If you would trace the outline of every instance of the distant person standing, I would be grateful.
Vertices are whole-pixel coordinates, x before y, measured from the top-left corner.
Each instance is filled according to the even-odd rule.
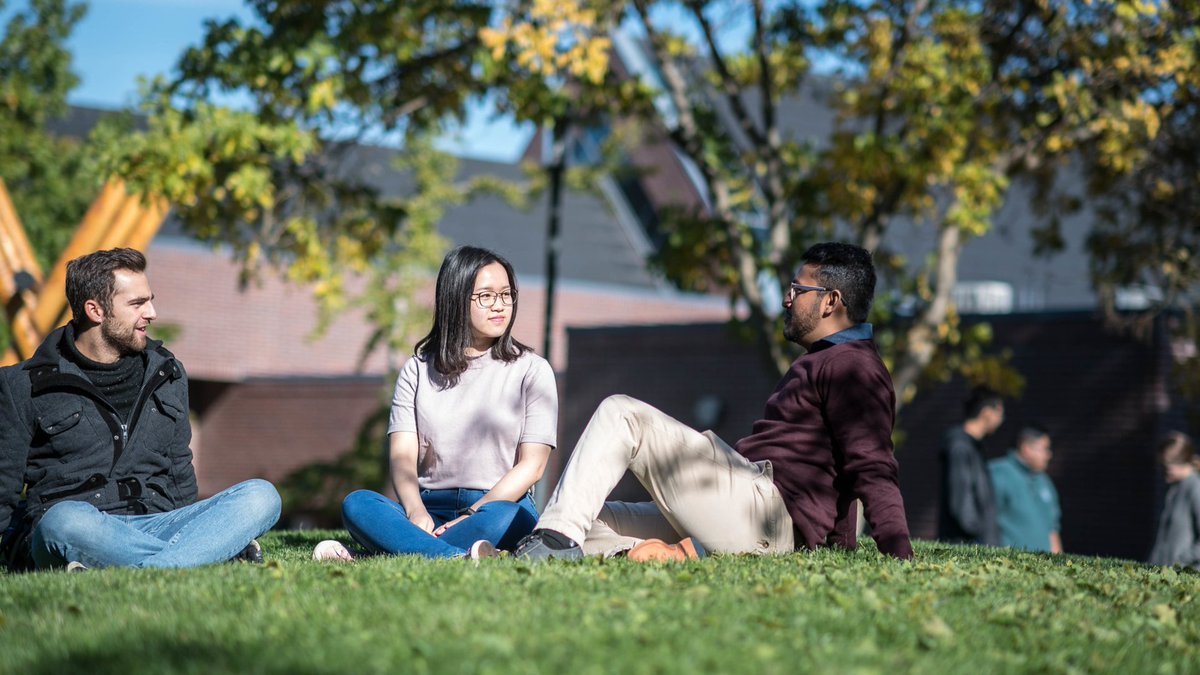
[[[1165,469],[1168,488],[1154,546],[1150,554],[1149,563],[1159,565],[1181,565],[1200,569],[1200,475],[1197,471],[1194,442],[1186,435],[1179,432],[1170,432],[1159,447],[1159,458]]]
[[[1003,546],[1034,551],[1062,553],[1060,531],[1061,513],[1058,495],[1052,481],[1045,473],[1052,455],[1050,437],[1045,430],[1035,425],[1030,425],[1020,429],[1015,447],[1005,457],[992,460],[989,465],[1001,542]]]
[[[1000,544],[993,494],[981,444],[982,440],[996,431],[1004,421],[1004,401],[1000,394],[986,386],[976,386],[971,392],[964,404],[965,421],[945,433],[940,455],[941,473],[941,489],[938,538],[943,541],[957,543],[974,543],[995,546]]]

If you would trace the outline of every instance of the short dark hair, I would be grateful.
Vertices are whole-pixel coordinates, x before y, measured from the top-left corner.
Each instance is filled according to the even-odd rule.
[[[876,274],[870,252],[858,246],[840,242],[826,242],[816,244],[807,249],[801,257],[802,263],[814,266],[813,275],[823,287],[839,291],[850,318],[855,323],[866,322],[874,296],[876,281]]]
[[[82,321],[86,319],[85,303],[89,300],[95,300],[107,314],[112,311],[112,300],[115,290],[115,270],[126,270],[142,274],[148,265],[145,256],[140,252],[131,248],[115,248],[107,250],[101,250],[76,258],[67,263],[66,284],[66,296],[75,321]]]
[[[471,345],[470,316],[470,305],[477,273],[484,267],[493,263],[500,263],[508,274],[513,301],[510,321],[504,333],[491,348],[492,357],[509,363],[530,349],[510,336],[516,319],[519,302],[516,276],[510,263],[500,255],[486,249],[468,246],[461,246],[450,251],[443,261],[437,277],[435,295],[434,322],[429,333],[415,345],[415,354],[425,359],[431,358],[438,373],[445,377],[448,385],[453,387],[470,363],[464,351]]]
[[[1038,423],[1030,423],[1025,425],[1018,431],[1015,444],[1018,449],[1028,443],[1034,442],[1038,440],[1049,436],[1048,431]]]
[[[985,385],[979,385],[972,388],[968,396],[964,402],[964,418],[968,420],[976,418],[984,409],[1003,404],[1003,396],[991,388]]]

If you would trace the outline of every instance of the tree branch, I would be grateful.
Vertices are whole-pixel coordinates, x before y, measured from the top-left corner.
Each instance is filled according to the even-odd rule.
[[[711,24],[703,14],[703,3],[689,1],[688,5],[701,28],[713,67],[720,79],[721,89],[740,128],[755,149],[768,147],[767,141],[751,118],[740,96],[740,88],[718,47]]]
[[[939,232],[937,262],[933,300],[920,314],[914,324],[906,333],[907,349],[902,353],[906,357],[899,362],[894,370],[893,381],[899,405],[907,398],[908,392],[915,384],[922,371],[931,361],[938,344],[938,328],[945,320],[949,310],[951,292],[957,281],[957,266],[961,248],[961,233],[957,226],[948,225],[943,221]]]
[[[751,145],[749,151],[753,158],[745,163],[748,174],[753,177],[768,204],[769,212],[773,205],[781,203],[783,195],[782,181],[780,177],[782,162],[779,156],[779,138],[775,122],[773,89],[770,84],[770,72],[763,33],[761,0],[755,0],[755,28],[753,40],[760,60],[760,80],[763,114],[763,129],[753,120],[740,95],[741,87],[729,69],[726,61],[717,44],[712,24],[703,14],[703,3],[690,2],[689,6],[702,31],[712,65],[720,80],[720,88],[739,127]],[[757,168],[760,163],[767,167],[766,175],[762,176]]]
[[[757,284],[758,267],[755,255],[742,245],[742,224],[732,209],[728,184],[718,176],[711,163],[705,160],[703,145],[692,105],[687,96],[688,84],[675,60],[667,53],[665,41],[650,22],[645,0],[635,0],[634,6],[642,22],[677,114],[678,122],[675,128],[668,130],[669,136],[697,166],[712,200],[712,210],[725,228],[735,266],[737,289],[746,301],[760,342],[776,369],[783,372],[789,361],[774,338],[774,320],[767,315],[763,296]]]
[[[777,270],[783,263],[784,257],[791,247],[791,229],[787,212],[783,180],[784,168],[780,152],[781,141],[776,116],[776,103],[773,82],[773,71],[769,58],[765,33],[767,29],[764,20],[764,4],[762,0],[755,0],[753,4],[754,24],[754,48],[758,59],[761,96],[761,113],[766,141],[766,182],[769,189],[764,194],[767,203],[770,228],[768,260]]]

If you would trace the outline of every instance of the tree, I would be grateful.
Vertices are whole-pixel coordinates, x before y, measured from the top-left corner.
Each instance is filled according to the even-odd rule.
[[[778,336],[774,292],[790,279],[802,251],[815,240],[847,237],[876,252],[894,294],[879,301],[876,316],[885,329],[880,336],[902,400],[911,398],[922,375],[945,375],[955,367],[978,379],[998,379],[1004,372],[995,359],[980,359],[986,326],[971,334],[961,331],[951,300],[961,248],[987,231],[1015,175],[1047,184],[1065,161],[1081,152],[1101,152],[1108,167],[1125,167],[1157,130],[1156,104],[1119,69],[1115,75],[1103,67],[1116,36],[1139,31],[1158,3],[1020,0],[983,3],[923,0],[750,3],[634,1],[630,3],[590,2],[611,26],[625,9],[649,46],[661,82],[647,93],[668,98],[670,105],[632,110],[613,105],[609,113],[616,119],[638,117],[661,132],[693,163],[702,179],[706,204],[663,214],[664,244],[656,258],[670,279],[686,289],[722,289],[749,308],[749,327],[780,369],[790,360]],[[839,115],[831,139],[786,138],[780,123],[780,101],[832,83],[835,91],[825,102]],[[917,222],[937,235],[924,265],[889,254],[889,228],[900,220]],[[828,76],[813,76],[817,59],[835,64]],[[537,4],[513,24],[539,20]],[[897,300],[916,301],[915,310],[904,314]]]
[[[448,120],[464,117],[469,100],[486,92],[489,84],[478,75],[479,32],[486,27],[492,9],[488,3],[422,1],[382,3],[357,0],[249,1],[255,17],[244,24],[236,19],[208,22],[203,43],[186,50],[171,78],[149,83],[143,100],[149,129],[133,135],[115,130],[106,136],[105,167],[141,189],[168,197],[186,230],[205,240],[230,244],[249,277],[265,268],[283,270],[291,281],[313,284],[324,319],[349,306],[362,307],[375,330],[369,349],[386,344],[399,354],[411,346],[414,335],[405,327],[422,324],[424,309],[408,301],[437,268],[445,246],[434,227],[446,210],[482,191],[500,192],[516,201],[519,191],[485,176],[460,182],[457,160],[432,148],[431,140]],[[403,141],[396,163],[411,177],[411,191],[400,199],[389,199],[357,168],[362,159],[360,141],[392,137]],[[363,280],[361,294],[347,290],[352,276]],[[242,102],[237,108],[221,107],[212,101],[222,98]]]
[[[1140,97],[1157,132],[1148,139],[1134,133],[1129,151],[1114,153],[1112,147],[1123,142],[1124,128],[1097,139],[1083,153],[1087,182],[1085,195],[1067,195],[1067,208],[1077,208],[1084,199],[1093,205],[1098,218],[1088,241],[1093,278],[1110,324],[1145,334],[1164,315],[1176,348],[1177,379],[1186,400],[1192,404],[1192,423],[1197,422],[1196,405],[1200,400],[1200,321],[1196,320],[1200,301],[1200,263],[1195,255],[1200,243],[1200,98],[1200,33],[1196,28],[1200,2],[1118,4],[1105,19],[1113,28],[1093,66],[1108,71],[1111,84]],[[1145,305],[1140,312],[1124,310],[1118,304],[1119,294],[1135,291]],[[1056,239],[1052,222],[1046,238],[1052,246]]]
[[[144,97],[149,130],[130,137],[129,130],[112,128],[102,137],[108,150],[103,166],[138,188],[166,196],[186,229],[203,239],[230,244],[249,275],[264,266],[285,270],[290,280],[314,284],[325,319],[350,305],[362,307],[375,330],[370,348],[385,343],[397,351],[405,351],[415,337],[405,327],[422,324],[423,308],[407,301],[435,270],[445,246],[434,227],[448,208],[484,192],[499,193],[518,205],[546,186],[540,177],[521,187],[484,176],[459,181],[457,162],[430,144],[448,121],[463,119],[472,99],[499,92],[504,110],[523,120],[570,119],[586,116],[590,103],[572,98],[573,86],[553,81],[544,65],[562,64],[577,78],[589,81],[604,75],[604,39],[580,41],[580,53],[561,34],[565,24],[585,25],[591,16],[560,12],[552,3],[532,3],[554,16],[547,26],[523,25],[503,34],[523,45],[568,46],[546,63],[529,57],[512,68],[496,67],[497,31],[489,26],[495,8],[488,2],[371,2],[364,0],[253,0],[253,19],[209,22],[203,42],[184,53],[172,77],[151,82]],[[410,192],[400,199],[387,199],[358,168],[362,143],[387,138],[401,141],[396,166],[413,178]],[[361,295],[346,291],[350,276],[366,277]],[[219,98],[248,102],[236,110],[212,103]]]
[[[146,92],[149,131],[132,139],[109,129],[105,167],[171,199],[183,224],[200,237],[229,242],[250,271],[263,262],[287,269],[290,278],[314,283],[328,313],[354,302],[365,307],[381,341],[404,344],[405,297],[426,278],[443,248],[433,226],[447,207],[483,190],[501,190],[516,200],[518,190],[485,179],[458,184],[454,160],[430,151],[428,139],[446,119],[461,118],[471,97],[492,93],[517,119],[580,126],[607,117],[618,141],[647,134],[665,136],[698,169],[707,203],[660,214],[664,243],[655,260],[681,288],[724,291],[749,308],[749,328],[778,368],[789,361],[773,305],[806,246],[819,238],[849,238],[877,251],[892,293],[876,304],[881,336],[902,399],[911,397],[921,376],[976,366],[974,378],[996,378],[995,361],[979,360],[986,332],[962,333],[950,299],[962,247],[987,230],[1014,177],[1027,176],[1051,194],[1054,173],[1070,158],[1087,157],[1095,185],[1114,185],[1129,175],[1171,111],[1162,80],[1187,60],[1191,3],[1165,5],[1137,0],[999,0],[987,3],[923,0],[750,3],[584,0],[519,2],[497,8],[491,3],[256,0],[251,22],[210,22],[204,42],[185,53],[172,80],[157,80]],[[391,134],[405,138],[404,165],[415,178],[408,197],[389,202],[354,169],[354,141]],[[835,92],[824,101],[839,115],[832,138],[787,138],[780,122],[780,101],[832,83]],[[623,79],[606,67],[611,31],[624,21],[644,35],[660,79]],[[925,264],[889,254],[889,231],[897,221],[917,221],[937,235]],[[348,272],[369,277],[365,296],[349,298],[345,286]],[[218,94],[249,102],[238,111],[210,102]],[[829,75],[813,75],[816,59],[835,64]],[[1052,218],[1044,242],[1054,240]]]
[[[0,154],[0,177],[6,186],[39,267],[48,271],[65,245],[99,188],[88,144],[84,140],[57,136],[49,132],[49,125],[67,113],[66,96],[79,82],[71,70],[71,57],[64,44],[74,26],[84,16],[84,6],[68,4],[65,0],[35,0],[23,11],[13,13],[0,40]],[[8,349],[11,337],[7,320],[0,327],[0,353]],[[10,303],[8,312],[16,311],[17,305]]]
[[[85,6],[61,0],[33,0],[27,9],[12,14],[0,43],[0,111],[0,176],[7,186],[42,268],[49,269],[95,195],[100,183],[88,161],[85,145],[82,140],[55,136],[48,132],[48,125],[67,113],[66,95],[80,82],[71,69],[71,56],[64,43],[85,12]]]

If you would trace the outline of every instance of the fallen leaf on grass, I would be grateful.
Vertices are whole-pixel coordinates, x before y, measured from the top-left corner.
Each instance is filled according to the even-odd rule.
[[[1152,613],[1156,619],[1164,625],[1173,626],[1176,624],[1176,612],[1173,608],[1166,604],[1158,604],[1152,608]]]
[[[921,631],[921,645],[927,648],[931,648],[940,644],[952,642],[954,637],[954,630],[939,616],[935,615],[922,624]]]
[[[1090,626],[1086,629],[1093,639],[1102,642],[1115,642],[1121,638],[1121,634],[1117,631],[1103,626]]]
[[[777,656],[778,652],[773,646],[765,644],[757,644],[754,649],[754,654],[760,661],[769,661],[774,660]]]
[[[860,601],[863,606],[870,610],[882,610],[883,604],[878,595],[873,589],[867,588],[861,595]]]
[[[1000,623],[1004,626],[1013,626],[1019,623],[1018,618],[1019,612],[1015,604],[1009,603],[999,608],[988,616],[988,620],[994,623]]]

